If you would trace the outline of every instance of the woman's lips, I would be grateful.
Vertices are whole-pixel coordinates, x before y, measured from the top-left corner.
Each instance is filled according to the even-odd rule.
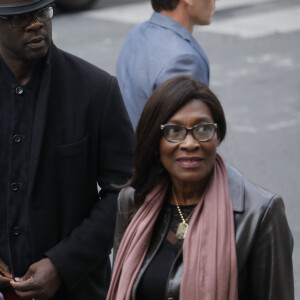
[[[179,165],[183,167],[188,168],[198,167],[201,163],[203,160],[202,158],[198,157],[181,157],[176,160]]]

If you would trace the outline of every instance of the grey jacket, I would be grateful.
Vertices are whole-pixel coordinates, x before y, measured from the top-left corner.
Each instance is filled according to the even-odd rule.
[[[178,75],[188,75],[208,85],[209,83],[209,62],[207,56],[202,48],[187,29],[173,19],[155,11],[149,20],[136,26],[129,34],[122,48],[118,58],[116,74],[125,104],[134,128],[136,128],[138,122],[145,103],[155,89],[168,79]]]
[[[227,164],[228,183],[234,213],[238,272],[238,294],[240,300],[294,300],[294,293],[292,259],[293,239],[287,221],[282,198],[256,186],[243,177],[236,169]],[[122,237],[130,220],[135,212],[133,207],[134,189],[130,187],[122,190],[119,196],[117,220],[114,247],[114,255],[117,251]],[[171,217],[167,215],[158,219],[156,226],[160,231],[153,237],[143,264],[136,279],[132,292],[132,299],[135,300],[136,290],[144,271],[154,256],[166,234]],[[182,252],[177,257],[169,274],[169,280],[166,289],[165,299],[178,299],[183,267],[182,260]]]

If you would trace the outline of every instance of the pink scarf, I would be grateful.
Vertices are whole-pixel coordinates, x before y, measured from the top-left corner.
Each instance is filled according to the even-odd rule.
[[[180,288],[180,299],[185,300],[237,300],[237,268],[233,212],[228,188],[226,167],[222,158],[217,154],[213,176],[189,223],[189,228],[183,244],[183,275]],[[130,300],[132,288],[147,251],[155,222],[165,200],[166,186],[158,185],[147,196],[143,204],[137,212],[126,230],[116,257],[111,284],[106,300]]]

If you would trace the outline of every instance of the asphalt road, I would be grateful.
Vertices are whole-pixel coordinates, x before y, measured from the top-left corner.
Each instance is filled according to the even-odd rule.
[[[296,299],[300,297],[300,284],[299,280],[300,268],[300,228],[299,224],[300,166],[299,160],[300,134],[300,27],[295,26],[294,14],[300,7],[299,1],[288,0],[284,1],[272,1],[238,6],[217,11],[211,27],[216,26],[212,31],[199,29],[195,30],[194,36],[206,51],[211,63],[211,86],[223,103],[229,127],[227,138],[221,148],[222,155],[252,181],[282,196],[285,202],[288,220],[295,239],[294,257],[294,266]],[[102,0],[94,4],[92,12],[102,11],[99,17],[92,17],[85,12],[74,14],[59,14],[53,21],[55,42],[58,46],[91,62],[115,75],[116,58],[127,35],[134,24],[111,18],[105,18],[106,8],[131,2],[139,4],[144,1]],[[279,28],[267,30],[272,22],[274,26],[280,22]]]

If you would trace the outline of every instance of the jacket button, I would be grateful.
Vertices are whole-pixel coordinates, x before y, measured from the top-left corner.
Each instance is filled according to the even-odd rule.
[[[14,226],[16,227],[13,227],[12,231],[13,235],[17,236],[20,235],[20,228],[18,226]]]
[[[18,135],[14,135],[13,138],[14,142],[17,143],[21,142],[22,140],[22,136]]]
[[[10,188],[11,186],[11,190],[16,191],[18,191],[19,187],[19,184],[17,183],[11,183]]]
[[[15,93],[18,95],[22,95],[24,91],[22,87],[18,86],[17,88],[16,86]]]

